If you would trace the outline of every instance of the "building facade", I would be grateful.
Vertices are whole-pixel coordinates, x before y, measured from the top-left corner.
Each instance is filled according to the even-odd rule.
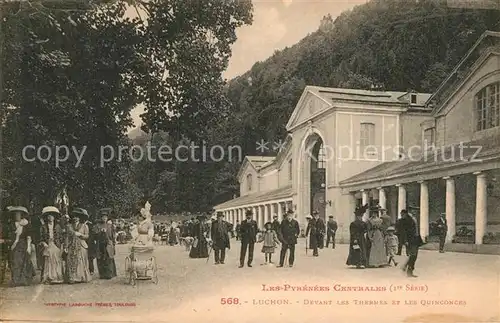
[[[281,217],[286,209],[293,209],[300,224],[304,229],[306,216],[316,209],[324,219],[333,214],[339,225],[337,239],[341,242],[348,240],[348,230],[356,206],[367,203],[384,206],[395,221],[402,208],[414,207],[420,220],[422,236],[429,235],[429,222],[446,211],[449,227],[449,239],[453,239],[458,223],[475,228],[475,244],[481,243],[489,224],[494,231],[500,204],[495,192],[500,192],[494,184],[499,175],[500,145],[499,137],[500,131],[500,80],[499,33],[486,32],[471,49],[449,76],[433,94],[406,92],[372,91],[307,86],[297,104],[286,126],[289,133],[277,157],[246,156],[238,175],[241,196],[216,206],[216,210],[225,212],[228,221],[235,223],[242,220],[247,209],[251,209],[260,227],[275,214]],[[481,151],[476,154],[474,146],[481,146]]]

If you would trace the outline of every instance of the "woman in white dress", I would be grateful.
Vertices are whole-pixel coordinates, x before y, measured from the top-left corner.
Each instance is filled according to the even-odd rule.
[[[60,216],[59,210],[56,207],[50,206],[42,209],[42,215],[44,218],[44,223],[41,229],[41,241],[43,260],[43,266],[41,278],[41,282],[47,284],[54,284],[63,283],[64,279],[63,272],[63,262],[62,258],[63,238],[62,229],[56,221]]]

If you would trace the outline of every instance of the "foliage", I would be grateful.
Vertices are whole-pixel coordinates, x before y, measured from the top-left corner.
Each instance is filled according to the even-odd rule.
[[[135,212],[135,207],[144,203],[157,186],[166,185],[172,181],[171,171],[160,167],[150,174],[152,183],[144,182],[144,173],[151,165],[144,165],[140,175],[132,171],[132,162],[126,153],[121,160],[115,158],[101,167],[100,160],[102,147],[113,146],[116,154],[120,145],[130,145],[125,134],[132,121],[130,114],[132,108],[140,103],[145,104],[144,129],[156,132],[160,129],[168,130],[172,138],[198,138],[206,132],[205,122],[224,118],[227,101],[222,93],[224,83],[221,76],[230,55],[230,46],[235,40],[235,28],[251,21],[251,1],[232,1],[216,0],[193,3],[177,0],[128,1],[66,2],[58,4],[53,1],[43,0],[30,2],[19,1],[1,5],[3,38],[2,61],[3,91],[0,114],[2,129],[2,189],[8,192],[8,203],[31,205],[36,210],[52,202],[61,188],[67,188],[72,204],[95,209],[114,204],[116,212],[125,213]],[[57,147],[62,145],[86,150],[80,165],[73,153],[66,162],[56,166],[53,159],[48,162],[24,161],[21,152],[26,145]],[[130,5],[136,6],[147,17],[123,18]],[[164,191],[158,194],[159,198],[172,192]],[[187,174],[191,173],[189,168],[180,168]]]

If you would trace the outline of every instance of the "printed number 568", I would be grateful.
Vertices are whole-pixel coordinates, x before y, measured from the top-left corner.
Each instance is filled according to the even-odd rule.
[[[221,304],[224,305],[239,304],[239,299],[237,298],[221,298]]]

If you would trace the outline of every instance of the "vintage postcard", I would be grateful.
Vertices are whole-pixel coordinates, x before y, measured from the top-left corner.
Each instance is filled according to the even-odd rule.
[[[500,2],[496,0],[0,0],[0,321],[5,322],[379,322],[500,322]]]

